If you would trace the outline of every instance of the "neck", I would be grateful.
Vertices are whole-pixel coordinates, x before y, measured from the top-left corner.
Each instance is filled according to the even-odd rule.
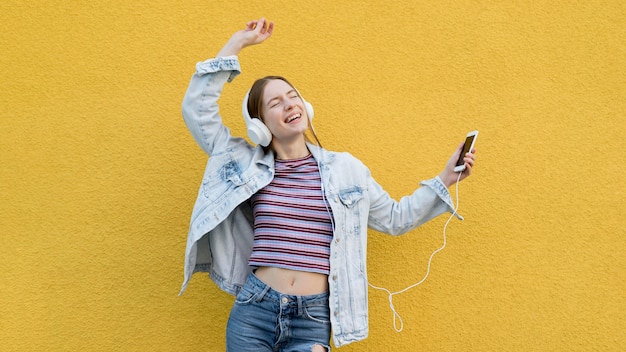
[[[308,156],[310,152],[307,147],[304,139],[300,140],[300,141],[288,144],[272,143],[272,148],[274,151],[277,159],[282,160],[286,160],[302,158]]]

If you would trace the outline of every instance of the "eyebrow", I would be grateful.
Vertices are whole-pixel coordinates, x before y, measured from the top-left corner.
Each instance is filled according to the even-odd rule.
[[[268,100],[267,99],[266,105],[268,105],[269,106],[272,101],[279,99],[279,96],[274,96],[276,97],[273,97]],[[299,96],[296,89],[294,88],[293,88],[286,92],[286,95],[289,95],[295,92],[297,96],[298,95]]]

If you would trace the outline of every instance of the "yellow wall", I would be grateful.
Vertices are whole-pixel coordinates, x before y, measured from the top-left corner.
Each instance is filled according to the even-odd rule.
[[[250,1],[246,0],[69,2],[4,0],[0,5],[0,347],[1,351],[223,351],[225,325],[233,298],[217,289],[205,276],[195,275],[186,294],[178,298],[188,222],[206,158],[185,128],[180,112],[180,103],[196,62],[214,55],[233,32],[262,14],[277,22],[275,34],[266,44],[242,52],[243,75],[226,87],[221,111],[236,134],[244,134],[239,102],[254,78],[269,74],[287,75],[315,107],[317,134],[328,149],[349,151],[369,165],[375,177],[395,198],[412,191],[420,180],[436,175],[467,131],[479,128],[479,163],[472,177],[460,185],[460,211],[467,221],[453,221],[448,228],[448,247],[435,257],[430,279],[393,300],[404,321],[404,332],[395,333],[386,294],[370,290],[370,337],[341,351],[564,351],[577,350],[622,351],[626,349],[626,241],[624,156],[626,145],[626,4],[622,1],[400,1]],[[369,265],[371,283],[397,291],[419,280],[425,272],[428,255],[442,244],[443,216],[399,239],[370,232]]]

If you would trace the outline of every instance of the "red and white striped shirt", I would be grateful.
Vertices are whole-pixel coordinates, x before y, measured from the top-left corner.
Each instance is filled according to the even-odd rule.
[[[330,244],[333,236],[332,232],[331,211],[322,193],[320,175],[318,165],[312,155],[299,159],[275,161],[275,175],[273,181],[267,186],[260,190],[251,198],[254,216],[254,243],[249,265],[257,267],[271,266],[295,270],[327,274],[329,273]]]

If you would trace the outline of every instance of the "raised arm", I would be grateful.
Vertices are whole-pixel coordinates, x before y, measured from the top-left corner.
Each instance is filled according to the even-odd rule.
[[[187,127],[198,144],[207,154],[211,155],[235,141],[231,136],[230,131],[223,123],[219,112],[218,101],[225,83],[233,80],[240,72],[240,66],[237,56],[243,48],[263,42],[272,35],[273,23],[263,19],[248,22],[245,28],[234,33],[215,58],[198,63],[194,74],[191,80],[182,104],[182,113]]]

